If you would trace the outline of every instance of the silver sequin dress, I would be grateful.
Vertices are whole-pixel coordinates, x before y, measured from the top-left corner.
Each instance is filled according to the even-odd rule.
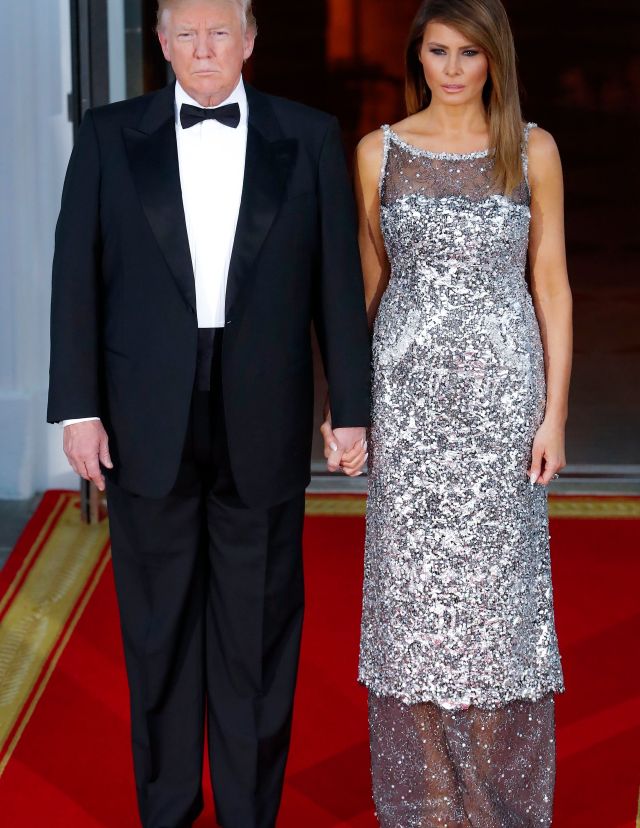
[[[526,150],[530,123],[523,132],[523,182],[508,198],[492,184],[490,153],[436,154],[407,145],[388,127],[384,126],[384,155],[380,181],[381,225],[391,269],[390,282],[380,302],[373,334],[373,392],[364,594],[359,678],[369,689],[373,784],[378,819],[383,828],[425,828],[432,826],[495,828],[550,824],[554,776],[554,692],[562,691],[563,682],[553,616],[546,493],[543,486],[531,487],[527,475],[533,438],[545,412],[545,374],[540,334],[525,276],[530,216]]]

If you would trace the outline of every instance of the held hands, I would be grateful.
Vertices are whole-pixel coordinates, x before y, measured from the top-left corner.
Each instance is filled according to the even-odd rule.
[[[532,461],[527,473],[532,487],[536,482],[546,486],[552,479],[566,464],[564,442],[564,426],[545,419],[540,426],[534,438],[532,450]]]
[[[105,480],[100,468],[100,464],[109,469],[113,468],[108,447],[108,435],[99,419],[67,425],[64,429],[63,444],[65,454],[74,472],[88,481],[92,481],[101,492],[105,490]]]
[[[366,441],[366,431],[365,427],[341,428],[332,429],[330,412],[327,405],[325,409],[325,420],[320,428],[324,441],[325,448],[324,455],[327,460],[327,467],[330,472],[334,472],[341,468],[346,475],[353,477],[361,475],[363,467],[368,457]]]
[[[328,471],[334,472],[341,468],[348,476],[357,476],[362,474],[362,469],[368,457],[366,442],[366,430],[362,428],[342,428],[332,429],[330,410],[325,406],[325,420],[320,429],[324,439],[325,448],[324,455],[327,460]],[[532,449],[532,462],[527,472],[532,486],[536,483],[547,485],[566,464],[564,441],[564,426],[545,419],[539,428],[535,436]]]

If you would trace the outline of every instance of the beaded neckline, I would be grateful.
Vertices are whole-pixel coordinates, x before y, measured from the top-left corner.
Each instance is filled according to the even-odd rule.
[[[468,153],[435,152],[417,147],[415,145],[405,142],[390,126],[386,125],[387,130],[394,141],[396,143],[415,155],[425,156],[437,160],[471,160],[485,158],[489,155],[490,150],[486,149]]]

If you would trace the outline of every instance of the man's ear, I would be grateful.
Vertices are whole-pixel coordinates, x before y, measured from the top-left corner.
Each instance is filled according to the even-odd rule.
[[[256,36],[256,32],[253,30],[249,31],[249,30],[245,33],[244,42],[244,61],[247,61],[250,57],[253,51],[255,43]]]

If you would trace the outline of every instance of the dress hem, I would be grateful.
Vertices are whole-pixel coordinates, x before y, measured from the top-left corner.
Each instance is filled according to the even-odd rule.
[[[408,706],[429,703],[450,712],[463,711],[471,707],[486,710],[493,710],[498,709],[516,701],[536,702],[541,700],[551,693],[557,695],[565,692],[564,682],[552,682],[528,693],[508,695],[496,702],[488,702],[487,700],[470,697],[469,701],[457,701],[437,696],[426,691],[422,693],[400,693],[379,682],[371,681],[360,676],[357,681],[378,697],[392,698]]]

